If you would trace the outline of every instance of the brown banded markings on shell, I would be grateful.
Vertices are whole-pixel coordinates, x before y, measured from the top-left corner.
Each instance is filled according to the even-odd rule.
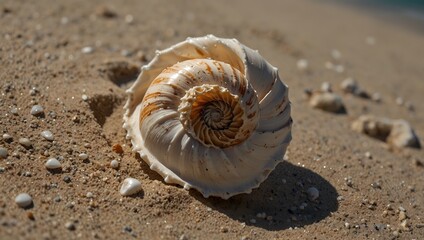
[[[161,174],[167,183],[177,183],[187,189],[194,188],[201,192],[205,197],[212,195],[226,199],[240,193],[247,193],[260,184],[283,158],[286,149],[291,139],[291,121],[287,87],[280,79],[276,69],[269,64],[255,51],[241,44],[235,39],[222,39],[209,35],[201,38],[190,38],[163,51],[158,53],[151,63],[144,67],[135,84],[127,91],[129,98],[125,106],[124,127],[127,131],[127,137],[132,140],[133,147],[150,166],[154,170]]]

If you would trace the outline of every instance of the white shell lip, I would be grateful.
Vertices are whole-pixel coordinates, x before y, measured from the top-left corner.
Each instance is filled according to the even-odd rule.
[[[125,113],[123,118],[124,122],[123,126],[127,132],[126,138],[131,140],[133,148],[150,167],[161,175],[166,183],[177,184],[188,190],[193,188],[199,191],[204,197],[215,196],[227,199],[235,195],[245,193],[251,193],[252,189],[257,188],[263,182],[279,163],[283,161],[284,154],[291,140],[291,129],[292,121],[290,115],[290,103],[288,99],[288,87],[280,80],[277,69],[264,60],[257,52],[241,44],[235,39],[228,39],[218,38],[212,35],[208,35],[200,38],[188,38],[184,41],[157,53],[149,64],[142,67],[141,72],[136,82],[126,91],[128,99],[124,107]],[[246,181],[231,186],[231,181],[204,184],[180,175],[178,171],[172,170],[152,153],[145,145],[139,125],[139,117],[131,116],[139,116],[142,100],[151,83],[162,70],[178,62],[190,59],[201,59],[206,58],[224,62],[229,64],[243,73],[249,81],[253,81],[253,86],[260,102],[260,119],[254,133],[244,142],[222,151],[226,160],[232,159],[231,156],[239,157],[239,154],[243,154],[242,158],[261,159],[263,154],[266,161],[255,163],[250,162],[248,167],[241,167],[240,173]]]

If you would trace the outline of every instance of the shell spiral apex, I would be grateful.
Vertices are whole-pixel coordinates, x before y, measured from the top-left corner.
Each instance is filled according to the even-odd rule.
[[[131,139],[133,150],[139,152],[141,157],[149,164],[151,169],[158,172],[164,178],[165,182],[178,184],[187,189],[193,188],[202,193],[204,197],[217,196],[226,199],[239,193],[249,193],[267,178],[269,174],[283,158],[285,151],[291,139],[291,128],[290,105],[287,86],[280,80],[277,69],[272,66],[257,52],[243,45],[234,39],[224,39],[209,35],[204,37],[190,38],[158,53],[148,65],[142,67],[142,71],[134,85],[127,92],[129,97],[125,106],[124,127],[127,131],[127,138]]]

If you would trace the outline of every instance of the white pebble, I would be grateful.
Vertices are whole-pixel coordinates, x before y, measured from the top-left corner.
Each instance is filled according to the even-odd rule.
[[[340,51],[336,50],[338,49],[333,49],[331,52],[331,56],[335,59],[337,60],[341,58],[341,54]]]
[[[82,95],[82,100],[85,101],[87,101],[88,100],[88,96],[85,94]]]
[[[313,201],[317,199],[318,199],[319,195],[319,191],[318,189],[314,187],[311,187],[307,189],[307,192],[309,200]]]
[[[332,92],[332,87],[330,83],[328,82],[323,82],[321,86],[321,90],[325,92]]]
[[[297,64],[297,68],[302,71],[306,70],[308,68],[308,64],[309,65],[307,60],[305,59],[301,59],[299,60],[298,60]]]
[[[81,51],[82,53],[86,54],[90,54],[94,52],[94,48],[90,46],[88,46],[81,49]]]
[[[49,141],[53,141],[54,139],[54,137],[51,131],[47,130],[46,130],[42,132],[41,133],[40,135],[45,139]]]
[[[50,158],[45,164],[46,168],[50,170],[58,169],[61,168],[61,163],[55,158]]]
[[[345,221],[344,226],[349,229],[350,227],[350,225],[347,221],[346,223]]]
[[[29,207],[32,203],[32,199],[30,195],[26,193],[22,193],[15,197],[15,202],[19,207],[24,208]]]
[[[372,94],[372,100],[376,102],[381,102],[381,97],[380,93],[376,92]]]
[[[86,197],[89,198],[93,198],[94,196],[95,195],[91,192],[87,192]]]
[[[65,25],[69,23],[69,19],[66,17],[62,17],[60,21],[61,24]]]
[[[337,113],[341,113],[345,111],[345,109],[344,104],[341,97],[333,93],[327,92],[320,93],[318,92],[313,94],[309,100],[310,105],[315,108],[321,109],[325,111]]]
[[[142,190],[142,186],[140,181],[136,179],[132,178],[126,178],[123,182],[120,189],[120,194],[123,196],[129,196],[137,193]]]
[[[399,148],[406,147],[420,148],[420,142],[411,125],[406,121],[402,119],[398,119],[393,121],[393,126],[391,130],[389,135],[386,140],[391,145]]]
[[[334,68],[334,64],[331,62],[328,61],[324,63],[326,64],[324,65],[326,69],[333,70]]]
[[[400,106],[404,104],[404,102],[403,98],[399,97],[397,97],[395,101],[396,101],[396,104]]]
[[[26,148],[30,148],[32,146],[32,142],[27,138],[20,138],[19,141],[20,144]]]
[[[120,168],[119,167],[119,162],[116,160],[112,160],[110,163],[111,168],[116,169]]]
[[[356,92],[359,87],[358,86],[357,82],[352,78],[348,78],[344,80],[343,80],[340,86],[344,92],[348,93],[352,93]]]
[[[79,153],[79,158],[82,160],[87,160],[88,159],[88,155],[85,153],[81,153],[80,155]]]
[[[10,111],[12,114],[17,115],[18,115],[18,109],[15,107],[16,108],[12,108]]]
[[[8,152],[6,148],[0,147],[0,158],[3,159],[7,158],[8,154]]]
[[[345,69],[343,65],[336,65],[334,68],[335,71],[339,73],[343,73]]]
[[[134,19],[133,15],[128,14],[128,15],[125,16],[125,21],[128,25],[129,24],[133,23]]]
[[[4,140],[7,142],[7,141],[11,141],[13,138],[12,136],[6,133],[5,134],[4,133],[2,137],[3,139]]]
[[[402,119],[392,119],[379,117],[375,117],[371,115],[363,115],[353,122],[351,126],[353,130],[358,132],[363,133],[375,138],[380,139],[384,138],[387,143],[393,147],[398,148],[410,147],[415,148],[421,148],[420,142],[414,130],[410,124],[406,121]]]
[[[372,154],[371,153],[367,151],[366,153],[365,151],[365,157],[369,159],[373,158],[372,157]]]
[[[44,113],[44,110],[42,106],[40,105],[34,105],[31,109],[30,113],[35,116]]]

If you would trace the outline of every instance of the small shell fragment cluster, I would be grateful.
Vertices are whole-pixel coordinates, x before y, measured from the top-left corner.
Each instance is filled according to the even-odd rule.
[[[209,35],[204,37],[190,38],[156,54],[155,58],[147,65],[142,67],[142,71],[134,85],[127,91],[129,98],[125,106],[124,127],[135,151],[156,171],[164,177],[165,182],[179,184],[186,189],[195,188],[205,196],[218,196],[225,199],[240,193],[248,193],[266,179],[269,174],[283,158],[287,147],[291,139],[291,128],[290,105],[287,86],[280,80],[277,69],[264,60],[259,53],[245,46],[234,39],[224,39]]]

